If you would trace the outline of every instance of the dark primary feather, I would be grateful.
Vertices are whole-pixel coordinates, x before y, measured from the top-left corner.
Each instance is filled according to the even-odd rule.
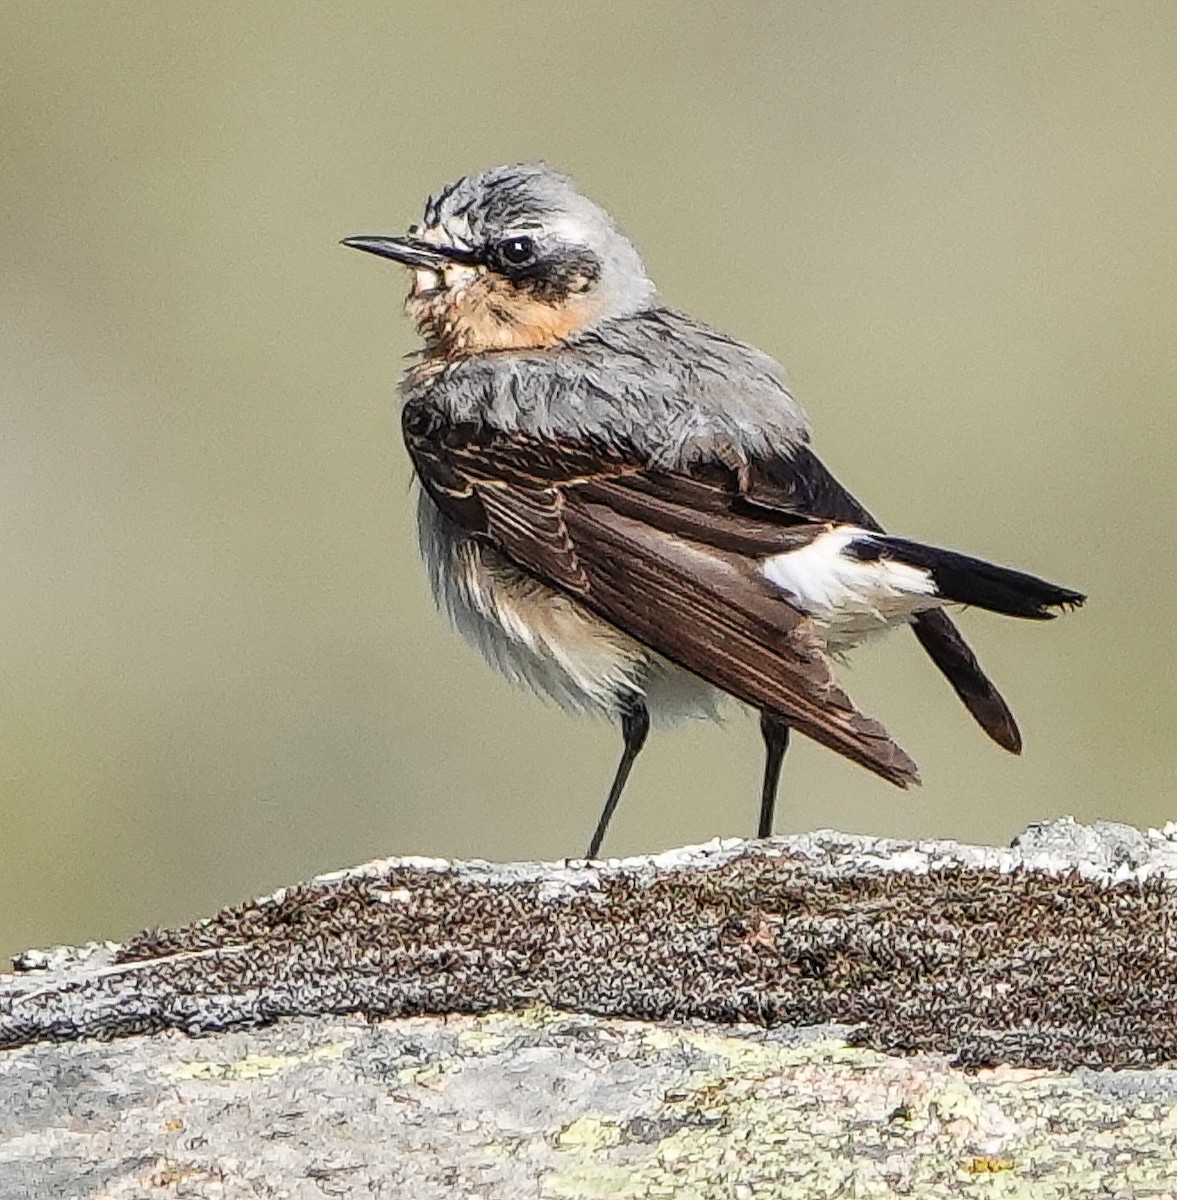
[[[918,780],[915,764],[889,737],[879,723],[859,712],[838,685],[811,623],[759,574],[757,558],[811,541],[827,527],[795,514],[757,511],[742,500],[740,470],[711,464],[689,474],[652,468],[627,450],[578,440],[500,432],[483,425],[450,422],[426,405],[410,401],[403,412],[406,442],[424,487],[442,510],[469,532],[491,540],[521,569],[573,595],[604,618],[659,653],[756,708],[778,712],[796,729],[902,787]]]

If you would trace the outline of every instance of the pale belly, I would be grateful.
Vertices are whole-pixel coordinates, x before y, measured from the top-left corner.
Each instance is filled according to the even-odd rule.
[[[723,695],[704,681],[669,662],[608,623],[570,597],[519,571],[495,550],[471,538],[439,511],[423,491],[418,499],[418,534],[435,600],[455,628],[482,653],[486,660],[513,682],[523,684],[571,712],[616,717],[629,696],[643,696],[655,724],[671,724],[690,717],[716,718]]]

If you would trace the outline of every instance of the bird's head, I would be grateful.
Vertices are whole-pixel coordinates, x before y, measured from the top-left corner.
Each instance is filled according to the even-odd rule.
[[[410,226],[405,236],[363,236],[344,239],[343,244],[399,262],[414,271],[406,306],[431,351],[445,356],[548,346],[608,319],[641,311],[655,303],[656,291],[636,250],[604,210],[578,192],[568,177],[539,164],[502,166],[456,180],[427,201],[421,224]]]

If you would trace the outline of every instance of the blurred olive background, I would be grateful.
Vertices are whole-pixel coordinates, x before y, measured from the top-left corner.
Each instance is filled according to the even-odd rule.
[[[908,636],[867,651],[844,673],[851,691],[920,761],[926,786],[906,796],[803,740],[787,762],[779,826],[1004,841],[1031,820],[1068,813],[1158,825],[1177,815],[1174,654],[1177,325],[1177,6],[1164,3],[484,3],[5,3],[0,11],[0,562],[0,951],[178,921],[319,871],[391,853],[530,858],[579,853],[596,818],[619,746],[615,730],[567,718],[495,677],[433,612],[417,557],[394,383],[413,336],[399,309],[406,281],[394,267],[337,246],[346,234],[401,231],[430,191],[461,172],[539,156],[573,173],[642,246],[666,298],[784,359],[831,466],[895,529],[1018,565],[1092,593],[1087,610],[1046,627],[968,613],[962,623],[1023,722],[1028,749],[1019,761],[989,745]],[[606,848],[630,853],[753,830],[761,761],[756,723],[743,718],[652,738]]]

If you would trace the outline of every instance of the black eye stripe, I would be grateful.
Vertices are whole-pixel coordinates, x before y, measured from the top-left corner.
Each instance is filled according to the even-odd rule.
[[[516,289],[536,299],[551,303],[562,303],[574,295],[582,294],[592,289],[600,279],[602,268],[600,260],[586,247],[558,246],[534,256],[522,265],[512,265],[504,260],[499,245],[495,245],[489,265],[508,281]]]

